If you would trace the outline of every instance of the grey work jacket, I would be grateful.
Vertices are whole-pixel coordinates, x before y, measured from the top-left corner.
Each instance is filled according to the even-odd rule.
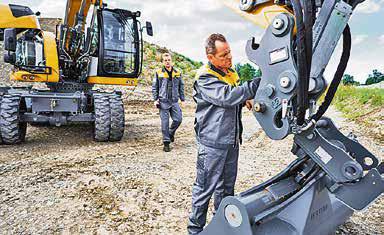
[[[198,71],[194,85],[194,93],[193,97],[197,105],[195,116],[195,129],[197,140],[201,144],[213,147],[222,148],[226,148],[233,145],[241,144],[241,137],[243,129],[241,118],[241,110],[246,100],[253,99],[256,93],[261,78],[256,78],[239,86],[235,86],[228,84],[227,80],[231,77],[238,77],[237,73],[232,69],[226,74],[209,64],[204,66]]]
[[[180,71],[174,68],[173,67],[172,75],[172,79],[171,81],[167,72],[164,67],[163,68],[156,70],[152,85],[152,92],[154,101],[158,100],[161,102],[170,102],[174,103],[178,102],[178,100],[184,101],[185,100],[184,89],[184,84],[181,73]],[[172,82],[172,100],[169,100],[168,93],[168,82]]]

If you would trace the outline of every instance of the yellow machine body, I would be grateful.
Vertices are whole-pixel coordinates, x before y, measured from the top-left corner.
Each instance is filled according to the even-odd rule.
[[[41,32],[43,39],[44,56],[45,64],[41,66],[47,67],[45,72],[32,73],[16,66],[10,76],[10,79],[14,81],[29,82],[44,82],[55,83],[61,81],[63,81],[60,74],[59,61],[61,51],[57,43],[60,37],[61,31],[58,31],[56,37],[54,34],[47,32]],[[94,6],[100,9],[104,9],[103,1],[99,0],[67,0],[65,15],[66,16],[62,24],[69,28],[81,27],[82,34],[85,30],[85,20],[91,12],[93,10],[94,15],[96,11],[90,7]],[[0,4],[0,29],[10,28],[23,29],[40,29],[40,25],[36,15],[23,16],[17,17],[14,16],[10,5],[6,4]],[[89,75],[83,82],[91,84],[113,85],[132,86],[134,87],[138,85],[138,78],[133,76],[133,77],[114,75],[102,75],[97,72],[97,76],[96,74]],[[69,52],[70,48],[69,42],[73,38],[67,31],[66,34],[65,50]],[[78,21],[79,14],[84,17],[84,21]],[[72,77],[75,82],[79,78]],[[82,22],[82,25],[81,25],[77,22]]]
[[[54,83],[59,81],[59,68],[58,55],[56,45],[55,35],[53,33],[49,32],[42,31],[42,35],[44,40],[44,55],[46,63],[45,66],[49,68],[44,74],[31,73],[26,71],[20,70],[17,71],[17,68],[13,73],[11,71],[10,80],[28,82],[50,82]]]
[[[88,76],[87,82],[91,84],[111,85],[133,86],[137,86],[138,84],[138,78],[128,78],[110,77],[91,76],[89,78]]]
[[[264,3],[259,5],[260,6],[255,7],[255,9],[249,12],[245,12],[239,9],[240,0],[221,0],[222,2],[236,13],[248,20],[264,29],[266,29],[272,22],[274,18],[278,15],[282,13],[287,13],[293,15],[293,14],[290,9],[282,5],[276,5],[273,0]]]
[[[17,17],[13,16],[12,12],[8,4],[0,4],[0,16],[1,14],[0,21],[0,28],[4,29],[5,28],[15,28],[36,29],[40,29],[40,25],[38,20],[36,16],[35,15],[23,16]]]

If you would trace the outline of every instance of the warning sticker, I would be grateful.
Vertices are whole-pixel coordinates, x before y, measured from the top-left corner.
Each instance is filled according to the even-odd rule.
[[[320,158],[323,163],[324,161],[324,164],[327,164],[331,159],[332,161],[332,156],[321,147],[318,147],[315,152]]]

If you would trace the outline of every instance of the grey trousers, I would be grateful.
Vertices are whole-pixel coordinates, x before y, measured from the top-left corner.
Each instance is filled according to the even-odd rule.
[[[234,188],[237,174],[239,150],[239,146],[231,146],[225,149],[220,149],[206,146],[199,144],[198,150],[197,167],[196,165],[197,173],[196,180],[192,189],[192,210],[189,218],[188,229],[188,234],[197,234],[201,232],[205,226],[209,202],[214,193],[214,209],[217,210],[223,198],[227,196],[234,196]]]
[[[178,103],[160,103],[160,111],[161,127],[163,138],[163,142],[170,142],[170,135],[174,136],[176,131],[181,124],[182,122],[182,111]],[[172,122],[171,126],[169,126],[169,118],[171,118]]]

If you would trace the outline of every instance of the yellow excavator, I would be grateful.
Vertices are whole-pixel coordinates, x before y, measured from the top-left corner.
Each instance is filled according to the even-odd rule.
[[[27,123],[61,126],[69,123],[86,122],[94,124],[94,140],[99,141],[118,141],[122,139],[124,132],[124,108],[120,91],[107,92],[94,89],[94,85],[98,84],[105,85],[136,86],[142,69],[143,57],[143,35],[144,28],[149,36],[153,36],[153,30],[150,21],[143,27],[139,20],[141,13],[122,9],[110,9],[103,0],[68,0],[66,5],[64,21],[56,27],[56,33],[48,32],[41,30],[37,16],[29,7],[11,4],[0,4],[0,40],[4,40],[4,62],[14,65],[9,80],[25,82],[41,82],[47,85],[47,89],[34,89],[30,86],[26,87],[0,87],[0,143],[7,144],[14,144],[24,142],[26,133]]]

